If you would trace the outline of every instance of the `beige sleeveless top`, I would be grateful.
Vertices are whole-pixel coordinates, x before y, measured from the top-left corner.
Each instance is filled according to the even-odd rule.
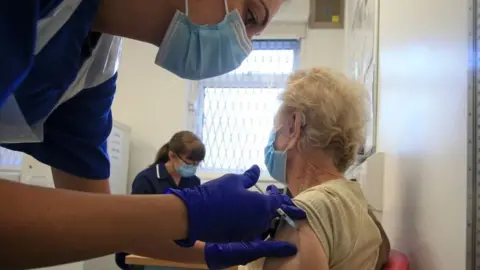
[[[368,204],[364,196],[358,183],[341,179],[337,180],[333,180],[306,190],[298,195],[293,200],[296,205],[307,213],[308,222],[323,247],[329,261],[328,262],[330,270],[350,270],[355,269],[370,270],[374,270],[378,259],[380,246],[382,242],[382,238],[378,228],[368,213]],[[247,265],[245,268],[251,270],[263,268],[264,259],[260,259]]]

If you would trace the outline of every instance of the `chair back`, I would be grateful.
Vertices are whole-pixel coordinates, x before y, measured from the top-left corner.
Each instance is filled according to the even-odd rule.
[[[388,264],[384,270],[408,270],[409,266],[408,257],[404,254],[396,250],[391,250]]]

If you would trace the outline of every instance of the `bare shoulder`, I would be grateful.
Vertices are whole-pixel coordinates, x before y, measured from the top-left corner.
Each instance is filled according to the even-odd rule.
[[[310,269],[323,270],[328,270],[328,258],[321,244],[307,221],[296,221],[299,228],[298,231],[284,224],[280,225],[274,240],[287,241],[297,246],[298,252],[295,256],[286,258],[266,258],[263,268],[265,270],[294,270],[299,269],[306,270]]]

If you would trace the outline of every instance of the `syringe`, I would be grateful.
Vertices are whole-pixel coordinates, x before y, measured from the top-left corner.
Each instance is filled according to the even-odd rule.
[[[280,208],[276,209],[276,211],[280,216],[282,218],[293,228],[296,230],[298,230],[298,227],[297,227],[295,222]],[[255,185],[255,186],[260,193],[265,194],[261,188],[256,184]]]

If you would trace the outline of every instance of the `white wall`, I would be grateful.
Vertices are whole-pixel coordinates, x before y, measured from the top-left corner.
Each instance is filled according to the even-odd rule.
[[[405,0],[401,1],[380,1],[380,49],[378,149],[387,153],[386,177],[384,189],[385,199],[383,221],[394,247],[402,249],[411,258],[412,269],[429,270],[442,270],[465,269],[466,247],[466,206],[467,86],[467,37],[468,31],[467,0],[428,0],[422,1]]]
[[[336,29],[327,29],[323,30],[309,30],[306,37],[302,42],[300,64],[300,68],[327,67],[342,71],[344,70],[344,55],[345,57],[344,48],[344,31]]]
[[[187,82],[158,67],[154,63],[157,48],[147,44],[125,39],[123,46],[122,58],[120,64],[119,78],[117,84],[117,91],[113,105],[113,114],[115,119],[131,127],[131,148],[129,174],[132,181],[138,172],[153,162],[156,151],[166,142],[170,139],[174,132],[184,129],[186,125],[187,106]]]
[[[157,49],[153,46],[125,39],[124,43],[116,96],[113,106],[113,113],[115,119],[131,127],[132,140],[129,172],[131,181],[138,172],[152,162],[157,149],[171,137],[175,132],[186,128],[187,106],[187,82],[154,65],[154,60]],[[343,30],[316,30],[307,32],[306,38],[302,42],[302,50],[300,62],[300,67],[326,66],[343,70],[344,59]]]

